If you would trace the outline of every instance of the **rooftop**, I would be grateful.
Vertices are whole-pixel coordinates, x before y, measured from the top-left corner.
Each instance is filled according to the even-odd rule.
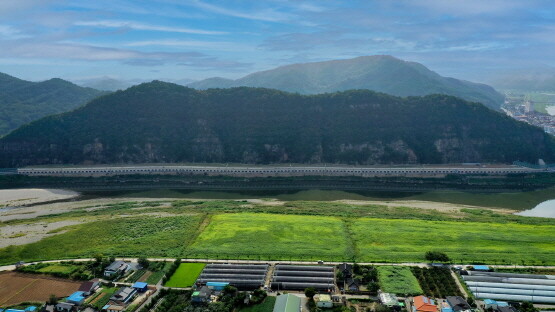
[[[140,288],[140,289],[144,288],[148,286],[148,284],[144,282],[135,282],[132,287],[135,288]]]
[[[273,312],[298,312],[300,311],[301,299],[298,297],[291,294],[285,294],[277,296],[276,302],[274,306]]]

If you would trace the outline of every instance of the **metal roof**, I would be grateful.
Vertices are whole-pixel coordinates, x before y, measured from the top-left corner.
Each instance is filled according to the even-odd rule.
[[[144,288],[148,286],[148,284],[144,282],[135,282],[132,287],[135,288],[143,289]]]
[[[300,312],[301,310],[301,300],[299,297],[289,294],[286,294],[278,296],[277,297],[274,307],[273,312]]]

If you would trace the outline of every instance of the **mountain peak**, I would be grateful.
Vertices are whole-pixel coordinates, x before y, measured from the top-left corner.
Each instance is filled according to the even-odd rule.
[[[443,77],[427,68],[422,64],[403,60],[390,55],[371,55],[347,59],[287,65],[268,70],[253,73],[236,80],[217,78],[210,78],[188,85],[198,89],[237,87],[235,86],[263,87],[304,94],[313,94],[333,92],[354,89],[367,89],[398,96],[408,96],[434,94],[443,94],[457,96],[473,102],[479,102],[491,108],[499,110],[504,98],[492,88],[488,86],[452,78]]]

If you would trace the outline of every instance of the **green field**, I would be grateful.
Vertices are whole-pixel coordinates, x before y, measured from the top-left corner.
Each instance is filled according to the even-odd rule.
[[[398,220],[362,218],[353,221],[351,228],[360,259],[391,262],[423,261],[424,252],[430,250],[442,250],[455,262],[472,261],[501,263],[505,260],[515,262],[524,260],[528,263],[535,261],[539,264],[543,261],[552,262],[555,255],[555,226],[541,225],[484,223],[476,222],[433,221],[415,220]]]
[[[224,257],[229,259],[238,258],[283,259],[343,259],[353,254],[350,246],[342,220],[334,217],[306,216],[263,214],[240,213],[215,215],[210,223],[188,250],[188,254],[213,258]]]
[[[58,263],[54,264],[48,265],[37,270],[38,272],[45,273],[56,273],[69,274],[80,268],[81,267],[77,265],[61,264]]]
[[[156,265],[157,269],[146,279],[146,283],[148,284],[155,285],[164,277],[165,273],[169,270],[173,263],[169,262],[165,262],[163,263],[159,263]]]
[[[31,244],[0,248],[0,264],[12,264],[21,260],[28,262],[41,260],[83,258],[89,258],[101,253],[105,256],[223,259],[356,261],[363,262],[424,262],[424,252],[433,250],[444,251],[454,262],[501,264],[555,264],[555,219],[524,217],[488,209],[435,210],[361,203],[297,201],[279,203],[259,201],[186,200],[168,202],[125,202],[82,206],[63,214],[0,222],[0,226],[22,225],[30,223],[76,220],[86,223],[59,228],[50,236]],[[161,279],[165,272],[161,264],[147,280],[150,284]],[[54,267],[44,270],[70,270],[65,268]]]
[[[239,312],[272,312],[275,304],[276,298],[275,296],[267,296],[262,303],[255,305],[251,306],[243,307],[239,309]]]
[[[401,295],[415,295],[422,294],[423,292],[416,278],[411,271],[409,267],[393,266],[377,266],[378,274],[378,278],[381,290],[388,293],[393,293]]]
[[[20,246],[11,246],[0,249],[0,263],[14,263],[22,259],[29,260],[59,259],[92,257],[98,254],[118,256],[153,256],[176,257],[184,253],[185,246],[194,236],[201,218],[198,214],[194,216],[157,217],[138,217],[120,218],[77,225],[67,227],[67,232],[42,239],[38,242]]]
[[[181,263],[175,272],[166,283],[164,286],[169,287],[190,287],[193,285],[205,266],[205,263]]]

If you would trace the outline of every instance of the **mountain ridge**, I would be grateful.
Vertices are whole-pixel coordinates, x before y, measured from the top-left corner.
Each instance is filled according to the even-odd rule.
[[[412,96],[403,98],[366,90],[356,90],[314,95],[302,95],[270,89],[242,87],[225,89],[198,90],[160,81],[153,81],[100,97],[73,111],[43,118],[21,127],[0,140],[0,166],[9,167],[50,164],[159,163],[194,162],[279,163],[328,163],[365,165],[382,164],[407,164],[479,162],[510,163],[516,160],[535,162],[540,158],[550,162],[555,160],[555,140],[540,129],[518,121],[476,103],[445,95]]]
[[[84,104],[105,92],[89,88],[84,88],[65,80],[58,78],[53,78],[39,82],[34,82],[23,80],[0,72],[0,136],[4,135],[20,126],[48,115],[64,112],[72,109]]]
[[[186,86],[200,89],[238,87],[242,86],[271,88],[289,92],[297,92],[303,94],[311,94],[328,93],[353,89],[366,89],[398,96],[419,96],[431,94],[444,94],[458,96],[470,101],[479,102],[498,111],[503,101],[503,96],[495,91],[492,87],[486,85],[448,77],[444,77],[430,70],[421,63],[406,61],[387,55],[375,55],[373,56],[363,56],[349,59],[285,65],[272,69],[256,72],[235,80],[216,77],[191,83]]]

